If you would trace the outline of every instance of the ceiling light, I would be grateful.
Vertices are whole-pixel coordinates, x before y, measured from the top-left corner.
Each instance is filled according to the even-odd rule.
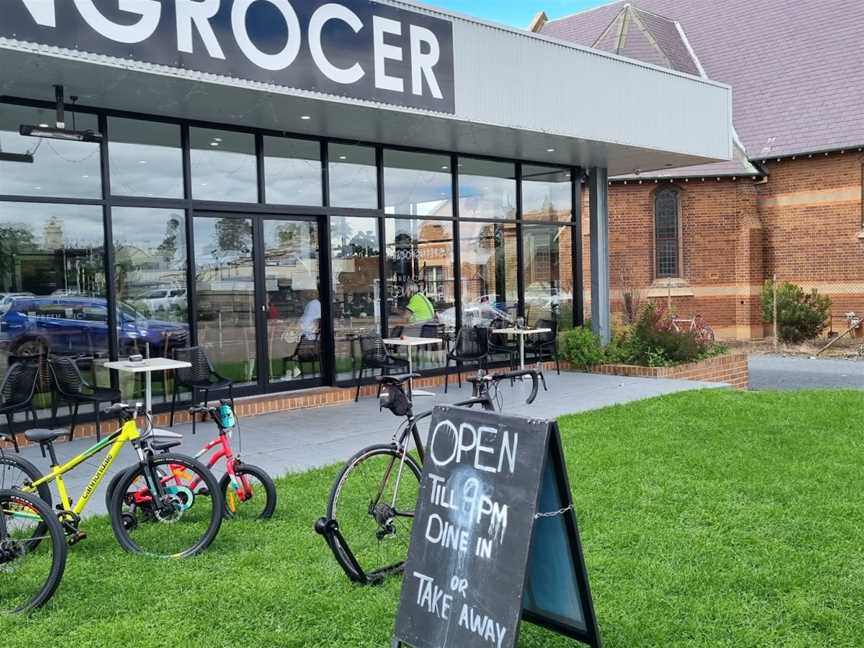
[[[339,159],[344,161],[345,160],[347,159],[347,156],[343,155],[341,155],[340,154]]]
[[[146,160],[139,160],[139,164],[146,164],[149,162]]]
[[[45,123],[40,123],[39,126],[41,128],[48,128],[49,126],[49,124]]]
[[[444,165],[440,168],[443,170],[448,170],[448,166]]]
[[[302,115],[301,118],[301,120],[311,120],[311,116],[307,115]]]
[[[213,141],[210,144],[211,147],[217,147],[220,145],[219,142]]]
[[[214,137],[213,140],[214,142],[218,142],[220,143],[224,140],[220,137]]]
[[[554,148],[548,148],[547,151],[547,153],[553,153],[557,150]]]

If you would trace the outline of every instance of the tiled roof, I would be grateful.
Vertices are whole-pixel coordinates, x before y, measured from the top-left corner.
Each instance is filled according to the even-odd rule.
[[[617,2],[546,23],[541,34],[615,52],[617,41],[606,31],[629,3],[659,46],[645,49],[643,40],[635,40],[630,50],[625,46],[621,54],[662,65],[681,70],[691,58],[682,37],[676,38],[670,27],[677,21],[708,77],[733,86],[733,120],[749,158],[758,160],[806,153],[864,146],[864,0],[632,0]],[[668,62],[658,62],[658,50],[662,51]]]

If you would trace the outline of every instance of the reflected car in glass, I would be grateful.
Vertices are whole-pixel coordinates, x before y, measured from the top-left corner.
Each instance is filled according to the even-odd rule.
[[[105,298],[76,296],[49,296],[45,297],[15,297],[7,310],[0,315],[0,350],[16,355],[53,354],[94,356],[108,353],[108,308]],[[118,336],[120,357],[135,353],[142,353],[148,343],[151,355],[161,355],[172,348],[185,345],[188,338],[188,326],[180,323],[148,319],[127,304],[120,303],[118,310]]]

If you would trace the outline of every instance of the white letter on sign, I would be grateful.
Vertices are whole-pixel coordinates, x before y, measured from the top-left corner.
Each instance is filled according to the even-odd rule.
[[[433,96],[438,99],[443,98],[434,70],[440,58],[440,45],[434,33],[423,27],[412,25],[410,31],[412,78],[412,93],[419,96],[423,94],[423,79],[424,76]],[[422,51],[424,42],[429,46],[429,51],[425,53]]]
[[[29,11],[36,23],[42,26],[56,27],[56,15],[55,0],[22,0],[26,9]]]
[[[193,54],[193,22],[197,29],[211,57],[225,60],[225,56],[209,22],[219,10],[220,0],[176,0],[176,11],[178,46],[179,51]]]
[[[152,36],[158,26],[161,15],[161,6],[159,0],[118,0],[118,6],[120,10],[139,15],[141,19],[133,25],[122,25],[109,20],[97,9],[92,0],[73,0],[80,14],[90,25],[94,29],[107,38],[122,43],[139,43]]]
[[[400,36],[402,32],[401,24],[397,21],[374,15],[373,20],[375,83],[377,88],[400,92],[404,92],[404,83],[402,79],[386,75],[386,60],[403,61],[402,48],[384,43],[385,34],[390,34]]]
[[[347,8],[338,4],[330,3],[322,6],[312,14],[309,25],[309,41],[310,49],[313,59],[320,70],[329,78],[335,82],[343,84],[355,83],[363,77],[365,73],[360,64],[356,63],[349,68],[344,69],[334,66],[327,58],[323,50],[321,39],[323,27],[329,20],[339,20],[345,23],[357,34],[363,27],[363,23],[357,15]]]
[[[281,52],[272,55],[261,51],[252,41],[246,29],[246,18],[249,8],[257,0],[236,0],[232,10],[232,28],[239,47],[251,62],[264,69],[272,71],[278,71],[286,68],[293,63],[300,51],[302,36],[298,17],[288,0],[267,0],[281,12],[288,28],[287,43]]]

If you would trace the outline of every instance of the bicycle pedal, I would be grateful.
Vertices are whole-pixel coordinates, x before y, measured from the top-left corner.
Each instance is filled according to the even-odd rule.
[[[67,545],[71,546],[75,545],[87,538],[86,532],[78,531],[72,534],[67,537]]]
[[[205,497],[209,496],[209,491],[206,487],[202,487],[197,491],[195,493],[196,496],[201,496]]]

